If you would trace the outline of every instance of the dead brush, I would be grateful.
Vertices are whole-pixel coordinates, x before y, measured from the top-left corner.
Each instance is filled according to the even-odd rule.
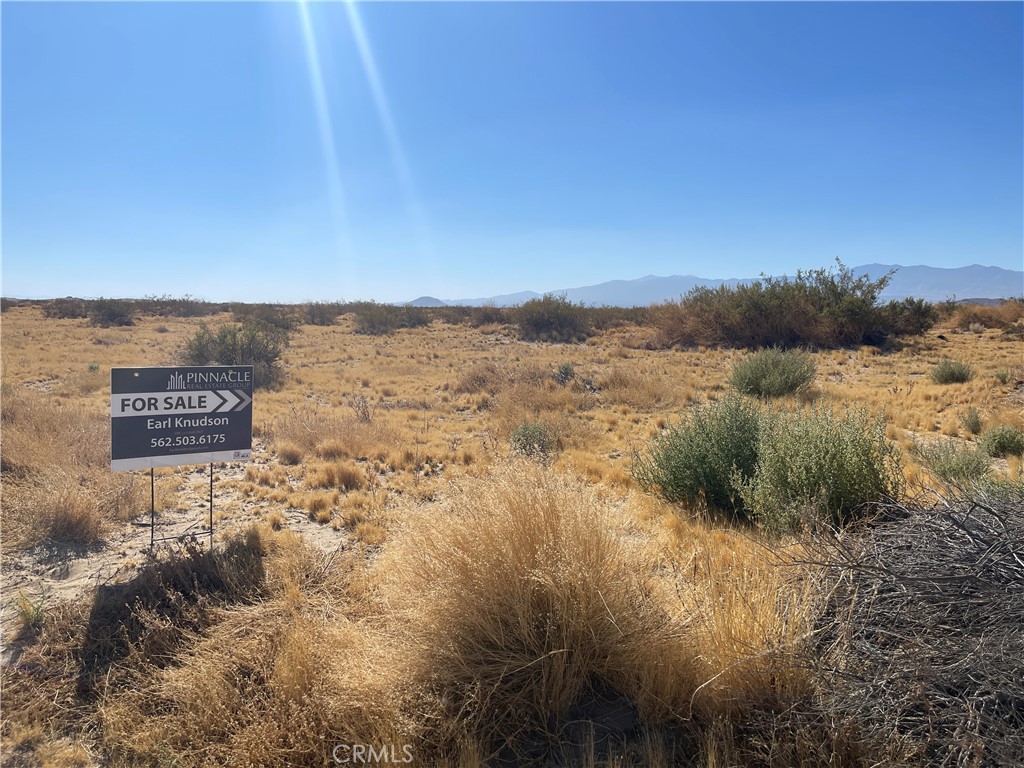
[[[898,737],[917,748],[918,760],[927,765],[1018,765],[1024,752],[1024,636],[1020,629],[1024,610],[1024,495],[1019,488],[993,496],[978,490],[949,495],[929,508],[893,504],[885,510],[886,522],[858,535],[819,538],[809,557],[835,581],[820,640],[824,672],[820,688],[829,712],[859,719],[867,739],[884,742]]]

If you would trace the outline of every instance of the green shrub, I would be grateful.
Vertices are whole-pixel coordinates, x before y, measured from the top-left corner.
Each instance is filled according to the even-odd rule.
[[[280,359],[287,342],[287,334],[280,330],[258,323],[249,322],[241,325],[223,325],[213,332],[203,323],[194,336],[186,342],[180,354],[183,364],[193,366],[216,365],[254,365],[254,387],[258,388],[276,385],[281,378]]]
[[[1024,432],[1017,428],[1009,425],[1001,425],[986,430],[980,439],[980,447],[991,457],[1004,458],[1011,455],[1024,455]]]
[[[98,327],[129,326],[134,325],[134,309],[130,301],[118,299],[109,299],[101,297],[89,303],[89,316],[91,324]]]
[[[540,299],[533,299],[524,303],[514,310],[514,320],[518,327],[520,335],[524,340],[566,343],[582,342],[593,333],[593,326],[587,311],[583,305],[570,302],[563,296],[548,294]]]
[[[990,458],[977,447],[964,447],[954,440],[945,440],[929,444],[916,444],[913,452],[920,462],[942,481],[962,487],[977,483],[987,476],[990,470]]]
[[[811,355],[803,351],[771,348],[759,351],[745,358],[734,365],[730,383],[740,393],[763,398],[769,398],[801,392],[811,385],[816,375],[816,365]]]
[[[526,422],[519,425],[513,432],[510,439],[512,453],[545,461],[556,449],[558,445],[558,436],[554,429],[541,422]]]
[[[972,407],[960,415],[960,420],[964,427],[973,435],[977,435],[981,432],[982,426],[982,421],[980,413],[976,407]]]
[[[1009,372],[1005,369],[1000,369],[995,373],[995,377],[998,383],[1005,386],[1008,382],[1010,377]]]
[[[770,416],[761,412],[755,402],[731,393],[722,400],[712,404],[694,406],[683,421],[655,438],[646,451],[634,453],[632,473],[642,488],[672,503],[704,501],[712,510],[723,511],[742,519],[747,517],[746,506],[737,492],[735,480],[745,481],[753,474],[757,459],[758,438],[764,422],[772,420]]]
[[[933,368],[930,375],[933,381],[938,384],[961,383],[967,382],[973,378],[973,371],[970,366],[965,363],[949,360],[942,360]]]
[[[740,496],[762,526],[773,531],[793,528],[808,511],[840,527],[859,516],[869,503],[897,497],[903,490],[898,448],[885,439],[885,425],[882,419],[872,420],[866,410],[849,408],[839,416],[829,406],[810,408],[770,420],[761,429],[755,469],[750,478],[736,478]]]

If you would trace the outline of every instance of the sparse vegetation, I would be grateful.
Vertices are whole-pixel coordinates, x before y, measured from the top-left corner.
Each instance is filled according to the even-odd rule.
[[[950,360],[942,360],[933,368],[930,374],[932,381],[938,384],[965,383],[973,378],[973,369],[967,364],[962,362]]]
[[[431,317],[426,308],[407,306],[400,306],[378,303],[374,301],[353,303],[348,309],[355,315],[355,328],[357,333],[369,335],[386,335],[403,328],[417,328],[429,324]]]
[[[762,398],[771,398],[803,392],[813,383],[816,373],[816,366],[813,359],[807,352],[799,350],[784,350],[772,348],[758,351],[735,364],[730,381],[732,387],[742,394],[750,395]]]
[[[327,764],[335,742],[410,744],[414,765],[564,764],[592,768],[620,765],[899,766],[955,761],[998,764],[1019,752],[1013,697],[1020,650],[1008,643],[997,595],[1018,586],[1005,578],[1016,542],[1013,524],[976,527],[988,508],[1005,518],[1024,497],[1020,456],[929,458],[914,445],[968,449],[969,415],[975,406],[984,424],[1019,427],[1019,341],[990,329],[979,335],[942,328],[945,338],[885,347],[807,348],[824,405],[808,409],[793,399],[765,404],[729,391],[730,370],[744,352],[708,349],[651,350],[641,313],[585,310],[598,332],[576,347],[523,343],[505,326],[471,327],[472,309],[423,310],[428,317],[466,315],[456,324],[430,323],[382,337],[357,333],[352,304],[329,326],[301,324],[282,353],[289,375],[254,401],[254,461],[216,466],[217,540],[212,557],[187,537],[144,557],[149,532],[128,523],[149,508],[149,477],[109,471],[107,374],[112,366],[169,361],[203,327],[199,318],[141,303],[132,329],[101,331],[87,322],[44,317],[46,302],[20,302],[4,309],[1,461],[5,613],[18,631],[2,674],[4,762],[14,765]],[[157,522],[171,532],[192,524],[210,483],[204,467],[157,470]],[[907,454],[906,481],[935,508],[883,506],[868,478],[873,455],[892,471],[900,448]],[[990,623],[939,637],[943,606],[959,608],[965,583]],[[927,375],[940,356],[971,361],[975,379],[952,390],[932,386]],[[556,441],[543,461],[525,461],[511,449],[523,425],[543,425]],[[783,528],[800,519],[846,523],[868,511],[870,524],[766,535],[756,527]],[[872,487],[869,506],[833,504],[825,490]],[[653,451],[672,434],[692,459],[675,465]],[[695,468],[713,468],[725,494],[716,507]],[[668,469],[693,482],[670,504]],[[712,419],[738,402],[751,418]],[[762,481],[767,502],[741,496]],[[224,314],[206,329],[216,338]],[[732,456],[752,448],[753,463]],[[507,324],[514,310],[493,310]]]
[[[325,326],[329,326],[333,325],[336,319],[341,312],[341,304],[334,302],[312,302],[304,306],[303,311],[303,323],[308,325]]]

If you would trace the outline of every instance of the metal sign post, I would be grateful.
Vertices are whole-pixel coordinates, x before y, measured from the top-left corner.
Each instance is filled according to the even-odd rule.
[[[176,537],[155,537],[155,468],[210,463],[209,529],[211,548],[213,541],[213,462],[250,459],[252,450],[252,418],[253,366],[208,366],[203,367],[145,368],[116,368],[111,370],[111,469],[118,471],[149,468],[151,473],[151,549],[156,541]]]

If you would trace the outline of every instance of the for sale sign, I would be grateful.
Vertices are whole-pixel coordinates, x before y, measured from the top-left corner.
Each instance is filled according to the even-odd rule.
[[[127,470],[247,459],[251,458],[253,366],[209,366],[205,367],[141,368],[116,368],[111,370],[111,466],[113,470]]]

